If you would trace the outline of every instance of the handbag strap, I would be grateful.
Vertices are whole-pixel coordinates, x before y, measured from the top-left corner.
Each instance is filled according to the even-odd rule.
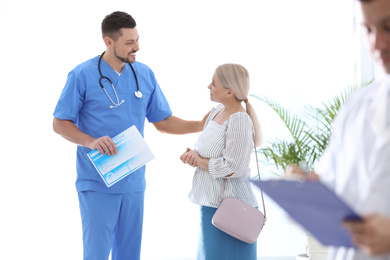
[[[259,180],[260,182],[261,180],[260,172],[259,168],[258,157],[257,152],[256,145],[254,146],[256,159],[257,169]],[[260,189],[262,201],[264,216],[264,221],[266,221],[267,220],[266,213],[265,205],[264,200],[262,189]]]
[[[225,177],[223,184],[221,191],[221,192],[218,199],[218,203],[221,203],[223,193],[226,185],[227,180]],[[264,223],[267,220],[264,199],[262,190],[260,188],[262,201],[264,216]],[[257,169],[258,176],[260,181],[261,181],[260,171],[259,168],[257,152],[256,145],[254,145],[256,159]]]

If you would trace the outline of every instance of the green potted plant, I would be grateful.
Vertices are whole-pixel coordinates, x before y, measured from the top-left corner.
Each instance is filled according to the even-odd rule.
[[[266,103],[277,114],[284,123],[289,133],[291,138],[287,140],[276,138],[257,151],[261,156],[259,160],[262,163],[269,166],[268,168],[278,175],[283,175],[284,171],[288,165],[293,164],[299,165],[307,172],[314,170],[315,164],[321,156],[325,149],[329,141],[331,134],[332,123],[336,116],[341,106],[348,98],[352,92],[359,87],[353,86],[346,89],[339,94],[335,96],[329,101],[322,104],[323,107],[305,106],[302,114],[291,113],[291,111],[287,109],[274,100],[264,96],[260,97],[255,95],[250,95]]]

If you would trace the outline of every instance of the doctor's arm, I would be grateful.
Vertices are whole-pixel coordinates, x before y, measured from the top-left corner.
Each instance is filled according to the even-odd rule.
[[[189,121],[173,116],[171,116],[163,120],[156,122],[152,123],[156,128],[156,129],[162,133],[175,134],[179,135],[180,134],[185,134],[198,132],[202,131],[206,120],[210,112],[205,115],[201,121]]]
[[[53,122],[53,131],[69,141],[78,145],[90,148],[92,150],[96,149],[102,154],[113,155],[119,152],[115,144],[109,136],[104,136],[99,138],[95,138],[91,136],[80,131],[78,127],[71,121],[67,120],[62,120],[54,117]]]

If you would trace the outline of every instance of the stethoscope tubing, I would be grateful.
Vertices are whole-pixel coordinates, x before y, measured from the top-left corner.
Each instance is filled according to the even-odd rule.
[[[105,51],[100,55],[98,63],[98,70],[100,75],[99,82],[100,87],[101,87],[114,106],[110,106],[110,108],[117,107],[125,101],[123,100],[120,102],[116,91],[114,86],[112,82],[108,77],[104,76],[103,75],[101,71],[101,60],[102,58],[105,53]],[[104,79],[109,81],[109,82],[111,85],[117,100],[117,103],[114,102],[108,94],[103,85],[102,80],[104,80]],[[139,85],[136,73],[131,63],[127,63],[129,64],[131,68],[136,81],[137,91],[136,90],[135,95],[138,99],[142,97],[142,94],[139,89]]]

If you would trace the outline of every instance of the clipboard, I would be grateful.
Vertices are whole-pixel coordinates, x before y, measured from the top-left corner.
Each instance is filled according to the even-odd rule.
[[[319,241],[325,246],[346,247],[355,247],[352,243],[350,234],[342,225],[343,220],[347,219],[358,220],[363,219],[357,214],[329,188],[319,181],[271,180],[263,181],[253,180],[252,182],[272,199],[280,206],[297,222]]]

